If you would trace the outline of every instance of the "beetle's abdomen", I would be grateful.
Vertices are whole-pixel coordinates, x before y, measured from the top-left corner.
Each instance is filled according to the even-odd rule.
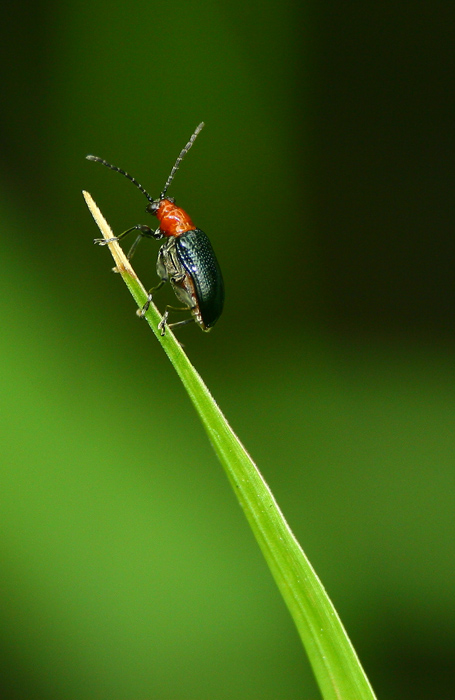
[[[211,328],[215,324],[222,312],[224,303],[224,285],[221,270],[210,242],[206,234],[201,229],[194,229],[179,236],[175,241],[178,257],[182,265],[193,281],[197,298],[199,310],[205,329]]]

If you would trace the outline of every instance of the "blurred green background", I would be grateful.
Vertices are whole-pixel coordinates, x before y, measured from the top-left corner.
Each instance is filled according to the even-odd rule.
[[[207,125],[176,177],[170,192],[210,236],[226,277],[227,298],[224,316],[209,336],[189,326],[178,333],[188,353],[261,470],[335,604],[380,699],[455,697],[454,552],[455,408],[454,6],[450,3],[280,2],[67,2],[5,2],[2,11],[1,203],[2,239],[1,309],[0,696],[7,699],[184,700],[315,700],[319,695],[296,631],[188,399],[145,323],[138,322],[132,300],[112,268],[109,252],[91,244],[98,233],[80,194],[89,189],[116,232],[148,220],[143,196],[121,177],[83,159],[92,152],[130,171],[153,195],[158,195],[179,152],[200,120]],[[146,286],[154,285],[157,242],[144,241],[134,263]]]

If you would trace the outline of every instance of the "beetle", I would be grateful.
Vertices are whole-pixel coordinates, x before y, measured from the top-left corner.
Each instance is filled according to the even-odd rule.
[[[167,306],[160,325],[161,335],[165,334],[166,325],[170,327],[182,326],[194,320],[205,331],[210,331],[222,313],[224,302],[224,285],[222,273],[208,236],[200,229],[195,226],[186,211],[176,205],[174,198],[165,195],[184,157],[190,149],[204,125],[203,121],[198,126],[187,143],[178,156],[159,198],[153,199],[137,180],[125,171],[92,154],[85,157],[89,160],[100,163],[126,177],[150,200],[145,212],[157,217],[159,225],[154,231],[148,225],[136,225],[126,230],[117,237],[109,239],[95,239],[94,242],[104,245],[111,241],[119,241],[133,231],[138,231],[138,235],[127,256],[130,260],[140,240],[144,237],[167,240],[159,250],[156,268],[160,283],[149,291],[147,301],[139,313],[143,318],[153,298],[153,294],[169,280],[177,298],[184,306],[184,310],[191,311],[193,317],[168,325],[167,320],[171,306]]]

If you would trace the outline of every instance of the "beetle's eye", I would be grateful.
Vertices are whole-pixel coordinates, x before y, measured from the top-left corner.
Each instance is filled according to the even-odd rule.
[[[156,216],[159,205],[160,204],[156,202],[152,202],[148,204],[146,208],[146,212],[151,214]]]

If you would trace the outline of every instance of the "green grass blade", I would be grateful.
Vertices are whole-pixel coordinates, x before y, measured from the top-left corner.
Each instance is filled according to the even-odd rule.
[[[295,623],[310,660],[324,700],[372,700],[375,696],[351,643],[334,608],[321,583],[289,527],[272,494],[256,466],[226,420],[207,388],[170,330],[162,337],[157,327],[162,317],[152,303],[146,314],[146,319],[175,368],[195,407],[228,477]],[[118,243],[114,241],[108,244],[119,271],[140,309],[145,304],[147,294]],[[88,193],[83,192],[87,204],[106,240],[114,236]]]

